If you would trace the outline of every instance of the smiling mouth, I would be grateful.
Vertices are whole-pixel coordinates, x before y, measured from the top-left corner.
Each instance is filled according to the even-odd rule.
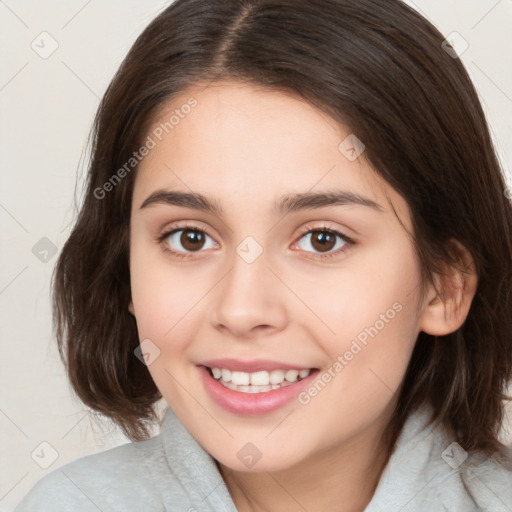
[[[226,388],[243,393],[263,393],[275,390],[292,385],[306,378],[312,373],[317,369],[291,369],[289,370],[277,369],[270,371],[245,372],[241,371],[234,371],[224,368],[206,367],[213,379]]]

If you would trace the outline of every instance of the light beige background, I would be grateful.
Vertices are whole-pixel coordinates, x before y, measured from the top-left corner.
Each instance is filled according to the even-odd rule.
[[[79,457],[127,442],[117,429],[105,422],[92,421],[81,404],[73,398],[52,338],[49,283],[56,257],[50,249],[60,250],[66,238],[74,213],[75,184],[86,141],[98,102],[119,64],[138,34],[169,2],[161,0],[142,1],[110,0],[36,1],[0,0],[0,42],[2,65],[0,69],[0,138],[1,150],[0,225],[2,240],[0,256],[1,365],[0,378],[0,430],[1,434],[0,511],[10,511],[39,478],[60,466]],[[491,124],[499,154],[512,184],[512,68],[510,54],[512,46],[512,2],[508,0],[417,0],[408,2],[433,22],[447,36],[456,30],[470,45],[461,56],[479,92]],[[53,46],[59,45],[50,56],[43,55]]]

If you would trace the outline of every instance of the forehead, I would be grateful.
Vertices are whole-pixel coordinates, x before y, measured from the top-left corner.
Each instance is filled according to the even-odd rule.
[[[158,189],[176,189],[196,192],[234,206],[257,204],[262,208],[273,208],[280,195],[320,190],[342,189],[389,207],[387,197],[391,199],[398,209],[407,207],[402,198],[379,177],[362,155],[358,158],[347,158],[346,147],[354,137],[348,129],[314,106],[295,95],[237,82],[224,81],[189,88],[162,105],[147,133],[155,142],[155,146],[139,165],[134,189],[134,205],[141,205],[147,196]]]

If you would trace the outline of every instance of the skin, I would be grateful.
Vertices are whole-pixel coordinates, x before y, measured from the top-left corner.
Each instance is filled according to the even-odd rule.
[[[337,147],[351,132],[299,97],[240,83],[226,81],[186,90],[165,105],[153,122],[155,127],[193,96],[199,104],[142,160],[135,181],[131,219],[130,261],[132,298],[129,309],[135,315],[141,341],[149,338],[161,352],[148,368],[157,386],[190,433],[215,459],[239,511],[286,510],[324,510],[362,511],[371,499],[387,459],[379,441],[391,413],[419,331],[442,335],[456,330],[464,321],[476,288],[476,277],[470,272],[461,279],[454,275],[442,301],[432,285],[421,286],[420,267],[412,242],[393,212],[412,231],[409,206],[371,167],[363,155],[351,162]],[[397,302],[403,307],[306,406],[295,400],[274,412],[250,417],[227,412],[211,399],[198,376],[196,364],[211,358],[270,359],[326,371],[349,349],[353,340]],[[337,189],[355,193],[380,205],[381,211],[360,204],[332,205],[277,216],[272,211],[273,203],[286,194],[327,191]],[[156,204],[140,209],[146,198],[158,189],[201,193],[222,205],[222,216],[170,204]],[[321,260],[322,250],[312,243],[312,231],[326,228],[342,231],[356,242],[344,251]],[[191,224],[207,231],[204,247],[193,252],[180,244],[180,234],[157,242],[159,234]],[[246,263],[235,250],[248,235],[254,238],[264,251],[253,263]],[[248,441],[255,445],[263,457],[250,469],[236,455]],[[183,260],[164,251],[165,246],[192,257]],[[330,254],[345,244],[338,238]]]

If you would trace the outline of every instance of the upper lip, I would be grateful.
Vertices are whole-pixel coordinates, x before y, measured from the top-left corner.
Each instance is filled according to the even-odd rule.
[[[228,369],[234,371],[241,371],[249,373],[260,371],[270,371],[278,369],[289,370],[295,369],[298,370],[312,369],[312,366],[307,366],[285,363],[278,361],[258,359],[246,361],[228,358],[221,359],[214,359],[203,361],[197,364],[211,368]]]

